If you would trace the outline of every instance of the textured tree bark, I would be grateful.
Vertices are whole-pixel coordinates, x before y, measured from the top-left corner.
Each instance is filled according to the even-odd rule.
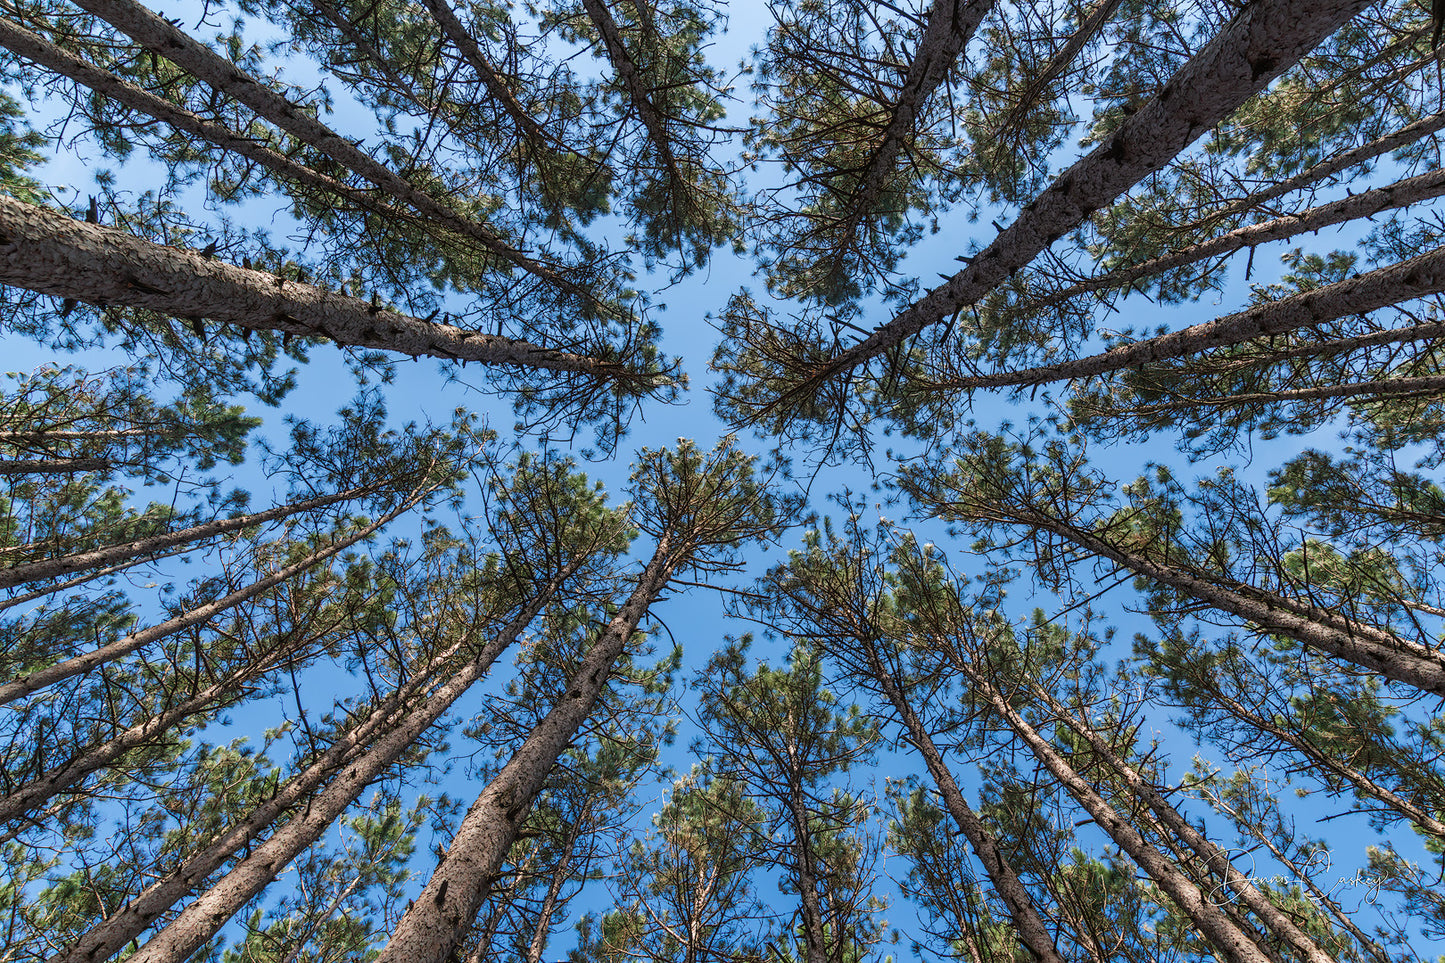
[[[902,692],[897,680],[879,660],[871,655],[869,659],[874,677],[904,724],[909,742],[918,750],[949,812],[974,851],[996,891],[1008,907],[1018,937],[1033,958],[1043,963],[1064,963],[1052,936],[1027,890],[1000,848],[996,839],[968,804],[922,721]]]
[[[1272,963],[1256,942],[1242,930],[1176,865],[1142,836],[1129,820],[1123,817],[1036,731],[1019,715],[987,680],[975,676],[973,680],[979,692],[999,716],[1070,795],[1074,797],[1100,827],[1139,867],[1145,871],[1191,920],[1205,938],[1227,959],[1235,963]]]
[[[803,963],[829,963],[823,912],[818,893],[818,879],[810,842],[810,832],[801,798],[801,787],[798,783],[798,774],[790,773],[788,782],[789,798],[783,800],[792,824],[793,878],[799,895],[804,941]]]
[[[1093,38],[1098,34],[1120,4],[1121,0],[1098,0],[1095,6],[1060,49],[1054,54],[1039,72],[1031,77],[1016,103],[1011,106],[1003,121],[995,128],[1001,133],[1009,132],[1018,125],[1027,111],[1031,109],[1048,88],[1073,62]]]
[[[148,242],[112,228],[84,222],[6,197],[0,197],[0,283],[101,306],[112,304],[147,309],[180,318],[213,320],[253,330],[271,330],[410,355],[573,372],[616,383],[630,393],[645,393],[654,387],[658,377],[629,370],[623,365],[403,315],[367,301],[206,258],[199,254]]]
[[[685,561],[685,555],[673,552],[671,538],[663,536],[633,592],[583,658],[558,701],[474,802],[437,869],[402,919],[375,963],[446,963],[457,950],[492,885],[504,859],[552,767],[576,735],[604,689],[613,666],[653,602],[668,584],[673,571]]]
[[[468,664],[454,672],[440,688],[400,720],[396,727],[379,737],[371,748],[345,765],[344,769],[319,795],[186,907],[167,926],[126,959],[142,963],[182,963],[213,937],[244,904],[264,889],[297,856],[318,839],[376,778],[380,776],[483,675],[554,596],[561,579],[531,602]],[[64,963],[87,963],[101,959],[94,950],[82,957],[78,946]],[[262,831],[264,823],[251,829],[248,838]],[[112,936],[105,945],[118,945]]]
[[[10,609],[53,594],[57,594],[99,578],[126,570],[149,561],[155,561],[184,553],[188,550],[183,547],[165,552],[146,558],[130,559],[120,563],[102,568],[88,570],[82,575],[60,582],[54,582],[32,591],[0,600],[0,612]]]
[[[375,486],[355,488],[345,492],[306,500],[234,518],[218,520],[129,542],[110,545],[104,548],[0,568],[0,589],[42,579],[71,574],[169,550],[189,543],[217,537],[257,525],[361,497],[375,490]]]
[[[1212,257],[1299,235],[1389,210],[1399,209],[1445,194],[1445,171],[1437,170],[1384,187],[1371,190],[1293,214],[1246,226],[1177,251],[1134,265],[1122,267],[1072,285],[1060,291],[1029,302],[1029,307],[1041,310],[1063,303],[1082,294],[1106,289],[1127,287],[1136,281]]]
[[[543,963],[542,956],[552,929],[552,917],[555,912],[560,892],[570,873],[574,851],[583,824],[580,818],[573,826],[561,847],[562,857],[552,869],[548,887],[538,911],[532,937],[528,945],[524,963]]]
[[[443,33],[459,50],[482,82],[488,93],[512,120],[525,141],[534,146],[551,145],[562,151],[573,153],[570,149],[555,143],[555,138],[527,112],[498,72],[488,61],[475,39],[462,23],[446,0],[422,0],[423,4],[436,20]]]
[[[196,625],[203,624],[216,615],[257,596],[368,537],[392,520],[416,505],[428,492],[420,492],[412,495],[391,511],[374,522],[318,551],[232,593],[147,629],[129,635],[114,642],[52,666],[32,672],[0,686],[0,706],[129,654],[149,643]]]
[[[1366,396],[1373,398],[1431,398],[1445,392],[1445,376],[1406,377],[1274,391],[1212,397],[1181,396],[1168,402],[1107,410],[1110,417],[1131,417],[1189,411],[1202,408],[1223,409],[1247,405],[1326,400]]]
[[[1196,354],[1214,348],[1239,344],[1258,337],[1282,334],[1307,326],[1372,311],[1397,303],[1445,291],[1445,246],[1411,259],[1277,301],[1266,302],[1237,313],[1079,359],[994,374],[942,379],[925,383],[926,390],[949,388],[961,390],[1039,385],[1050,382],[1090,378],[1129,368]]]
[[[75,458],[25,459],[14,460],[0,459],[0,476],[16,476],[32,474],[59,474],[83,472],[103,472],[116,467],[116,463],[108,459],[100,458],[75,457]]]
[[[1068,711],[1047,690],[1035,683],[1032,687],[1037,697],[1047,704],[1062,722],[1083,737],[1110,767],[1121,776],[1135,797],[1141,799],[1155,812],[1161,823],[1201,859],[1211,872],[1224,880],[1240,903],[1264,923],[1271,933],[1309,963],[1335,963],[1335,959],[1323,950],[1282,910],[1255,886],[1249,876],[1239,871],[1226,852],[1206,837],[1183,817],[1160,793],[1152,782],[1121,758],[1094,728]]]
[[[582,0],[584,10],[600,35],[607,56],[627,92],[629,100],[643,125],[664,168],[675,183],[685,183],[686,179],[680,170],[667,129],[667,122],[652,100],[650,87],[622,42],[622,33],[603,0]]]
[[[1292,177],[1283,179],[1231,204],[1226,205],[1207,216],[1209,220],[1223,218],[1249,210],[1282,196],[1313,186],[1343,171],[1410,144],[1445,128],[1445,112],[1440,112],[1422,118],[1396,131],[1368,143],[1329,158]]]
[[[1369,0],[1258,0],[1244,7],[1235,19],[1165,84],[1163,88],[1098,147],[1067,170],[1022,211],[1017,220],[957,274],[852,347],[816,367],[808,382],[824,382],[890,350],[908,337],[974,303],[1056,241],[1149,174],[1157,171],[1369,4]]]
[[[207,84],[252,109],[257,114],[436,221],[475,240],[499,258],[571,294],[592,301],[591,293],[563,276],[551,266],[532,259],[497,235],[493,229],[465,218],[381,164],[365,152],[261,82],[244,73],[236,65],[133,0],[81,0],[81,8],[102,19],[149,50],[173,62]]]

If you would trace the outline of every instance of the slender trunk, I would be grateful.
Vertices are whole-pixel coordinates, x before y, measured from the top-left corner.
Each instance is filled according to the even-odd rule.
[[[131,428],[110,430],[48,430],[44,429],[28,430],[0,431],[0,444],[8,444],[17,445],[29,442],[60,441],[102,441],[144,436],[150,433],[150,428]],[[0,18],[0,37],[3,37],[3,28],[7,22]]]
[[[996,136],[1005,136],[1014,129],[1049,87],[1069,68],[1085,47],[1102,29],[1122,0],[1099,0],[1093,9],[1063,45],[1038,72],[1029,77],[1026,86],[1001,122],[994,128],[997,132]]]
[[[73,458],[29,459],[0,459],[0,476],[16,476],[34,474],[53,474],[87,472],[102,472],[117,467],[117,462],[104,458],[77,457]]]
[[[6,197],[0,197],[0,281],[36,292],[102,306],[112,304],[142,308],[181,318],[214,320],[252,330],[272,330],[411,355],[571,372],[618,384],[630,393],[647,393],[659,377],[630,370],[623,365],[400,314],[367,301],[207,258],[199,254],[147,242],[120,230],[84,222]]]
[[[1236,925],[1179,867],[1144,838],[1129,819],[1122,816],[1036,731],[1023,719],[991,684],[969,666],[968,671],[976,687],[996,713],[1073,798],[1077,800],[1098,826],[1143,870],[1151,877],[1217,950],[1232,963],[1269,963],[1269,958],[1255,941]]]
[[[1073,360],[992,374],[940,379],[921,383],[925,390],[969,390],[1030,386],[1096,377],[1126,369],[1197,354],[1211,349],[1243,343],[1258,337],[1283,334],[1308,326],[1368,312],[1416,298],[1445,291],[1445,247],[1440,247],[1414,258],[1279,300],[1265,302],[1234,314]]]
[[[1376,672],[1388,679],[1445,696],[1445,653],[1317,607],[1243,585],[1233,590],[1210,580],[1120,549],[1098,535],[1039,512],[999,508],[1009,522],[1026,525],[1054,533],[1097,556],[1108,559],[1146,579],[1173,587],[1223,612],[1231,613],[1269,631],[1284,635],[1334,657]]]
[[[1079,734],[1122,779],[1134,798],[1142,799],[1156,815],[1168,832],[1179,839],[1202,861],[1210,873],[1224,880],[1244,907],[1257,916],[1273,935],[1309,963],[1334,963],[1334,959],[1317,945],[1291,918],[1255,886],[1250,877],[1234,866],[1227,853],[1193,826],[1163,796],[1152,782],[1121,758],[1095,729],[1069,712],[1041,686],[1034,684],[1032,688],[1036,696],[1054,712],[1059,720]]]
[[[102,577],[120,572],[144,563],[156,561],[185,553],[188,549],[183,546],[172,550],[144,558],[132,559],[105,568],[88,571],[84,574],[60,583],[53,583],[27,593],[0,601],[0,612],[50,595],[62,592]]]
[[[471,925],[537,795],[559,757],[576,736],[606,685],[611,671],[652,603],[667,585],[674,570],[686,561],[687,552],[673,554],[670,536],[664,535],[632,594],[585,655],[558,701],[474,802],[437,869],[405,915],[375,963],[444,963],[451,958]]]
[[[148,556],[193,542],[214,538],[257,525],[361,497],[376,491],[377,485],[354,488],[348,491],[301,501],[246,515],[204,523],[179,530],[123,543],[112,544],[104,548],[0,568],[0,590],[27,582],[75,573],[142,556]]]
[[[393,222],[413,221],[425,224],[419,216],[379,200],[373,193],[358,189],[300,163],[249,136],[234,131],[149,92],[52,44],[40,36],[9,20],[0,18],[0,45],[32,62],[71,80],[108,99],[160,121],[170,127],[249,160],[287,180],[341,197],[360,209],[373,212]]]
[[[0,706],[129,654],[150,643],[196,625],[203,624],[218,614],[256,597],[296,575],[309,569],[373,534],[389,522],[415,506],[428,492],[421,491],[413,494],[388,513],[374,522],[295,563],[285,566],[274,573],[214,601],[198,607],[158,625],[126,636],[114,642],[52,666],[32,672],[0,686]]]
[[[1060,291],[1028,302],[1029,310],[1042,310],[1059,305],[1085,293],[1131,286],[1136,281],[1212,257],[1235,252],[1391,210],[1401,209],[1445,194],[1445,170],[1437,170],[1383,187],[1356,194],[1306,210],[1239,228],[1222,235],[1137,264],[1118,268],[1074,284]]]
[[[95,772],[105,768],[131,750],[150,743],[186,719],[215,705],[242,697],[242,688],[267,672],[283,667],[295,657],[301,656],[308,641],[315,638],[314,632],[306,631],[301,640],[293,640],[190,696],[172,707],[154,712],[107,741],[86,749],[60,765],[53,767],[18,790],[0,799],[0,825],[22,818],[42,806],[53,797]]]
[[[794,883],[799,894],[804,936],[804,963],[828,963],[828,958],[823,913],[818,894],[818,881],[810,843],[810,834],[801,800],[801,788],[794,785],[790,779],[790,798],[785,801],[791,822],[794,839],[792,844]]]
[[[1032,957],[1042,963],[1064,963],[1052,936],[1026,888],[1007,859],[994,836],[968,804],[926,728],[903,693],[897,680],[871,650],[869,660],[872,673],[905,726],[908,740],[921,754],[947,808],[983,866],[994,888],[1008,908],[1017,935]]]
[[[1304,735],[1275,722],[1273,718],[1242,704],[1213,685],[1195,683],[1209,699],[1236,719],[1264,734],[1271,736],[1308,759],[1315,771],[1331,773],[1349,782],[1360,795],[1377,800],[1407,819],[1423,832],[1445,842],[1445,822],[1431,814],[1429,810],[1408,800],[1378,783],[1334,754],[1319,748]]]
[[[622,42],[622,33],[603,0],[582,0],[583,8],[600,36],[607,56],[622,83],[623,87],[657,154],[659,162],[675,185],[687,184],[687,180],[680,170],[667,129],[667,120],[652,101],[652,87]],[[686,194],[678,191],[676,200],[685,201]]]
[[[555,142],[555,138],[534,118],[528,113],[499,73],[486,58],[475,39],[462,23],[446,0],[422,0],[423,4],[439,25],[443,33],[457,48],[481,81],[487,92],[500,106],[516,127],[523,140],[535,151],[544,146],[551,146],[568,153],[577,153]]]
[[[894,173],[900,152],[914,133],[918,115],[939,86],[944,83],[981,22],[994,6],[995,0],[934,0],[923,33],[879,139],[859,173],[853,195],[841,201],[845,212],[839,232],[843,244],[832,258],[834,265],[830,275],[842,270],[848,250],[856,243],[859,226],[871,215]]]
[[[1099,146],[1063,173],[1019,214],[1019,218],[957,274],[852,347],[817,366],[807,379],[811,385],[828,380],[894,348],[913,334],[966,308],[1149,174],[1162,168],[1181,151],[1215,126],[1369,4],[1367,0],[1258,0],[1245,6],[1232,22]]]
[[[298,958],[306,943],[318,926],[331,918],[347,897],[351,895],[360,884],[364,876],[357,875],[339,892],[334,896],[320,916],[309,922],[303,935],[295,940],[285,955],[278,963],[296,963]]]
[[[1166,403],[1110,408],[1090,417],[1129,418],[1177,413],[1204,408],[1219,410],[1245,406],[1361,397],[1402,399],[1438,397],[1445,389],[1445,375],[1393,378],[1371,381],[1317,386],[1313,387],[1210,397],[1183,396]]]
[[[214,936],[240,908],[269,885],[299,854],[315,842],[373,781],[390,768],[415,741],[488,671],[493,662],[512,644],[552,596],[556,587],[531,601],[474,659],[456,671],[423,703],[407,713],[395,728],[382,735],[368,751],[347,763],[342,772],[303,808],[178,914],[127,960],[137,963],[181,963]],[[88,963],[101,958],[92,951],[83,957],[78,946],[66,956],[64,963]],[[249,833],[252,837],[264,828],[264,822]]]
[[[577,842],[582,823],[580,818],[572,827],[561,848],[562,855],[552,872],[548,887],[538,911],[537,919],[525,958],[525,963],[542,963],[541,959],[552,928],[552,917],[555,912],[560,892],[570,873],[573,849]]]
[[[1275,182],[1257,192],[1226,205],[1210,214],[1202,223],[1223,219],[1258,207],[1272,200],[1320,183],[1343,171],[1399,149],[1445,128],[1445,112],[1439,112],[1419,119],[1398,130],[1358,147],[1336,154],[1296,175]]]
[[[1232,816],[1238,825],[1251,834],[1280,862],[1309,893],[1314,903],[1328,910],[1341,927],[1348,931],[1377,963],[1395,963],[1380,945],[1358,927],[1350,917],[1329,894],[1321,890],[1315,882],[1309,865],[1300,865],[1285,852],[1271,834],[1264,832],[1247,820],[1242,820],[1220,800],[1214,799],[1214,804]]]
[[[428,671],[415,676],[377,704],[369,714],[253,810],[244,821],[232,825],[201,849],[185,857],[182,862],[113,914],[82,935],[69,949],[52,958],[48,963],[95,963],[109,958],[142,933],[175,904],[287,811],[307,799],[328,776],[359,758],[377,732],[389,731],[409,714],[406,702],[426,685],[432,674]],[[443,665],[459,646],[455,646],[432,661],[431,668]]]
[[[491,227],[466,219],[434,197],[422,191],[272,89],[244,72],[239,67],[133,0],[80,0],[79,7],[107,22],[145,48],[173,62],[218,91],[247,106],[258,115],[436,221],[475,240],[495,256],[571,294],[592,301],[589,291],[559,274],[555,268],[531,258],[497,235]]]

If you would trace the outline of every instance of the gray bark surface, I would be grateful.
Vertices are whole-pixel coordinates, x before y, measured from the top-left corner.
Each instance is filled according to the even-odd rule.
[[[324,833],[334,821],[481,677],[507,648],[511,646],[553,594],[550,590],[532,601],[472,660],[452,674],[424,703],[408,712],[394,728],[379,737],[369,750],[347,763],[331,784],[184,909],[169,924],[127,959],[137,963],[182,963],[213,937],[246,902],[266,888],[285,867]],[[71,959],[98,960],[98,956],[81,957],[73,950]],[[268,824],[263,823],[252,831],[253,836]]]
[[[1269,631],[1276,632],[1339,659],[1378,673],[1383,677],[1438,695],[1445,695],[1445,654],[1379,629],[1312,606],[1246,586],[1235,590],[1122,550],[1101,537],[1040,513],[1000,509],[1010,520],[1052,532],[1098,556],[1106,558],[1151,581],[1179,589],[1221,611],[1236,615]]]
[[[605,687],[613,667],[657,596],[661,593],[684,558],[672,551],[670,540],[664,536],[630,596],[580,662],[561,697],[473,803],[436,870],[403,918],[375,963],[445,963],[450,960],[473,923],[509,849],[555,763],[576,736]]]
[[[630,370],[623,365],[404,315],[360,299],[204,257],[193,252],[151,243],[110,227],[84,222],[0,195],[0,282],[40,293],[102,306],[112,304],[152,310],[174,317],[217,321],[253,330],[271,330],[408,355],[573,372],[617,383],[631,392],[647,393],[658,379]]]
[[[189,717],[206,710],[213,705],[240,694],[239,690],[268,672],[283,667],[302,651],[309,640],[302,639],[267,653],[254,662],[198,691],[177,704],[146,716],[105,742],[90,746],[60,765],[53,767],[22,787],[0,799],[0,825],[22,818],[34,812],[56,795],[75,785],[91,774],[107,767],[131,750],[149,744]]]
[[[870,659],[875,678],[905,727],[908,741],[918,750],[950,814],[969,843],[997,893],[1007,906],[1018,937],[1031,956],[1042,963],[1063,963],[1063,959],[1047,926],[1023,883],[1006,857],[992,833],[969,805],[922,721],[906,698],[897,681],[878,659]]]
[[[330,745],[316,760],[293,776],[242,821],[232,825],[197,851],[189,854],[175,867],[103,921],[95,925],[66,950],[50,958],[46,963],[93,963],[110,958],[147,929],[186,894],[192,891],[245,845],[293,807],[306,800],[328,776],[357,759],[378,732],[392,729],[406,713],[406,700],[422,688],[430,676],[422,675],[381,701],[365,719]]]
[[[1261,303],[1234,314],[1147,339],[1122,345],[1084,358],[985,375],[940,379],[922,384],[927,389],[950,388],[964,390],[1038,385],[1050,382],[1090,378],[1129,368],[1191,355],[1265,336],[1284,334],[1309,325],[1367,313],[1405,301],[1445,291],[1445,247],[1440,247],[1411,259],[1280,300]]]
[[[420,221],[416,215],[389,204],[371,192],[360,190],[300,163],[250,137],[208,120],[180,106],[151,93],[50,43],[38,35],[4,18],[0,18],[0,44],[30,61],[76,82],[108,99],[161,121],[167,125],[227,151],[246,158],[288,180],[335,194],[364,209],[398,221]]]
[[[1063,303],[1081,294],[1107,289],[1131,286],[1133,282],[1212,257],[1235,252],[1390,210],[1395,210],[1445,195],[1445,170],[1436,170],[1383,187],[1350,196],[1303,211],[1243,227],[1211,239],[1135,265],[1125,266],[1071,285],[1060,291],[1028,303],[1030,308],[1043,309]]]
[[[994,710],[1068,793],[1075,798],[1096,823],[1140,868],[1146,872],[1189,918],[1210,943],[1231,963],[1271,963],[1270,957],[1242,930],[1170,859],[1147,841],[1129,820],[1120,815],[1056,750],[1015,711],[989,683],[982,681],[980,690]]]
[[[935,0],[923,33],[878,142],[871,152],[859,176],[855,193],[844,201],[846,213],[840,232],[843,248],[833,257],[835,265],[841,266],[848,248],[856,244],[858,228],[871,215],[896,167],[899,154],[914,131],[919,114],[937,88],[944,82],[983,19],[993,8],[995,0]]]
[[[815,383],[835,377],[893,348],[911,335],[968,307],[1150,173],[1160,170],[1183,149],[1210,130],[1358,12],[1369,6],[1369,0],[1256,0],[1244,7],[1234,20],[1105,141],[1063,173],[1020,213],[1019,217],[961,271],[855,345],[820,365],[808,380]]]
[[[1251,878],[1236,867],[1226,852],[1206,837],[1183,817],[1163,796],[1154,784],[1117,754],[1097,730],[1069,712],[1041,686],[1034,684],[1033,689],[1037,697],[1051,708],[1063,723],[1083,737],[1111,768],[1120,775],[1135,798],[1142,799],[1156,815],[1161,823],[1201,859],[1211,872],[1224,880],[1243,906],[1256,915],[1274,935],[1309,963],[1335,963],[1334,958],[1321,949],[1286,913],[1255,886]]]

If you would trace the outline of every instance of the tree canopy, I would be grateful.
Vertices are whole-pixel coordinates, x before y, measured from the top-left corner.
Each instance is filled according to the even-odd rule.
[[[1444,10],[1439,2],[1371,0],[738,0],[220,0],[159,11],[134,0],[0,0],[0,336],[13,363],[0,399],[0,963],[453,961],[743,963],[1226,961],[1236,963],[1445,961],[1445,598],[1445,368]]]

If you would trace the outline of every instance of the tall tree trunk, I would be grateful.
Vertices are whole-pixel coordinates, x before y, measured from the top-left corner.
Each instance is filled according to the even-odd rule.
[[[818,891],[819,881],[810,841],[810,831],[802,799],[801,787],[791,778],[789,784],[790,797],[784,801],[792,826],[793,882],[799,895],[804,938],[804,963],[828,963],[827,938],[823,911]]]
[[[128,542],[109,545],[104,548],[0,568],[0,590],[27,582],[80,572],[143,556],[149,556],[193,542],[214,538],[264,523],[358,498],[376,491],[379,486],[372,485],[279,506],[263,511],[228,519],[217,520]]]
[[[1098,210],[1105,207],[1146,176],[1162,168],[1182,150],[1210,130],[1369,4],[1367,0],[1257,0],[1246,6],[1206,47],[1188,61],[1158,92],[1092,152],[1074,164],[1020,212],[1020,216],[962,270],[849,349],[818,365],[808,378],[809,384],[820,384],[894,348],[910,336],[972,304]]]
[[[1412,823],[1422,832],[1432,835],[1445,844],[1445,822],[1435,816],[1426,808],[1403,797],[1375,781],[1337,755],[1317,746],[1303,733],[1290,728],[1229,696],[1216,686],[1191,678],[1188,686],[1200,696],[1223,709],[1240,722],[1278,740],[1307,759],[1316,772],[1332,773],[1349,782],[1360,795],[1376,800]]]
[[[659,377],[628,369],[624,365],[403,315],[364,300],[203,257],[199,254],[154,244],[113,228],[83,222],[0,195],[0,282],[40,293],[100,305],[115,304],[152,310],[174,317],[213,320],[253,330],[272,330],[410,355],[572,372],[621,385],[625,392],[647,394]]]
[[[1401,209],[1445,194],[1445,170],[1437,170],[1295,213],[1239,228],[1219,236],[1137,264],[1124,266],[1076,283],[1057,292],[1028,302],[1029,309],[1042,311],[1085,293],[1131,286],[1134,282],[1213,257],[1232,253],[1387,211]]]
[[[217,933],[238,910],[273,881],[298,855],[315,842],[375,779],[379,777],[485,673],[552,598],[562,581],[558,579],[529,603],[476,657],[450,675],[443,685],[399,721],[396,727],[378,738],[371,748],[345,765],[344,769],[324,790],[179,913],[171,922],[127,959],[139,963],[182,963]],[[79,945],[67,955],[62,963],[91,963],[102,958],[94,948],[84,952]],[[122,933],[106,936],[106,946],[119,946],[150,922],[135,921]],[[260,833],[269,821],[248,821],[248,838]],[[170,904],[149,914],[152,921]]]
[[[969,674],[977,692],[1069,794],[1081,805],[1094,821],[1140,868],[1146,872],[1193,923],[1213,947],[1232,963],[1271,963],[1270,958],[1257,943],[1238,926],[1171,860],[1146,840],[1130,820],[1120,815],[1054,747],[1019,715],[994,686],[970,667]]]
[[[905,695],[898,680],[882,662],[868,641],[869,648],[868,660],[875,679],[904,724],[908,740],[923,757],[926,767],[938,788],[945,806],[974,851],[996,891],[1007,906],[1017,935],[1030,955],[1041,963],[1064,963],[1048,928],[1027,889],[1007,859],[994,836],[968,804],[921,719]]]
[[[573,740],[605,688],[612,669],[652,604],[690,553],[673,551],[672,535],[664,534],[633,592],[583,658],[558,701],[474,802],[437,869],[403,918],[375,963],[444,963],[451,958],[470,927],[536,797],[558,758]],[[136,963],[153,963],[152,959],[136,959]]]
[[[1262,189],[1212,212],[1205,218],[1205,222],[1218,220],[1258,208],[1272,200],[1319,184],[1348,169],[1404,147],[1445,128],[1445,112],[1438,112],[1424,117],[1375,140],[1332,156],[1291,177],[1275,181]]]
[[[1282,910],[1256,887],[1248,875],[1239,871],[1226,852],[1193,826],[1166,800],[1153,783],[1116,753],[1097,730],[1070,712],[1042,686],[1034,683],[1031,687],[1037,697],[1056,714],[1057,719],[1084,738],[1090,746],[1122,779],[1135,798],[1142,799],[1156,815],[1169,834],[1174,835],[1204,863],[1210,873],[1224,880],[1240,903],[1262,921],[1273,935],[1309,963],[1334,963],[1334,958],[1324,951]]]
[[[83,472],[104,472],[117,467],[117,463],[109,459],[88,457],[29,459],[0,459],[0,476],[16,476],[36,474],[61,474]]]
[[[412,222],[423,225],[431,223],[411,211],[398,208],[378,198],[375,193],[355,188],[335,178],[317,171],[248,136],[206,119],[170,101],[155,95],[110,72],[85,61],[10,20],[0,18],[0,44],[28,60],[69,79],[112,101],[156,119],[170,127],[254,162],[284,179],[341,197],[359,209],[373,212],[395,223]]]
[[[895,171],[899,155],[914,134],[918,116],[932,95],[946,80],[982,21],[994,7],[996,0],[934,0],[924,30],[877,143],[868,154],[851,195],[841,200],[844,216],[838,232],[842,243],[831,257],[833,264],[830,275],[844,269],[848,250],[856,244],[859,227],[871,216]]]
[[[501,106],[503,111],[514,123],[521,138],[533,152],[546,146],[568,153],[578,153],[556,142],[556,138],[541,124],[527,112],[496,68],[487,60],[476,40],[463,24],[446,0],[422,0],[423,4],[437,22],[446,38],[456,46],[483,84],[489,96]]]
[[[1177,589],[1221,611],[1243,618],[1266,630],[1286,636],[1343,661],[1358,665],[1390,679],[1439,695],[1445,695],[1445,653],[1315,606],[1247,586],[1228,588],[1217,582],[1118,548],[1103,537],[1041,512],[999,508],[1012,524],[1023,524],[1056,534],[1095,555],[1112,561],[1141,577]]]
[[[98,963],[111,957],[159,919],[168,909],[206,879],[251,840],[263,832],[279,817],[308,798],[332,773],[358,759],[378,732],[391,731],[412,713],[406,702],[432,679],[431,671],[417,674],[378,703],[371,712],[253,810],[242,822],[233,824],[199,850],[184,857],[181,863],[79,938],[71,947],[54,957],[47,963]],[[454,646],[429,664],[432,671],[445,664],[460,646]]]
[[[384,516],[302,559],[227,595],[155,626],[126,636],[116,641],[49,667],[37,670],[0,686],[0,706],[127,655],[150,643],[196,625],[203,624],[218,614],[260,595],[290,578],[309,569],[373,534],[394,519],[412,508],[429,493],[425,489],[412,494]]]
[[[1445,291],[1445,247],[1439,247],[1416,257],[1319,288],[1305,291],[1280,300],[1264,302],[1236,313],[1154,337],[1121,345],[1101,353],[1062,362],[983,375],[954,377],[919,383],[926,390],[971,390],[1040,385],[1051,382],[1092,378],[1157,362],[1187,357],[1212,349],[1239,344],[1261,337],[1284,334],[1307,326],[1366,313],[1401,302]]]
[[[441,224],[479,242],[489,253],[606,312],[586,289],[559,273],[553,266],[536,261],[499,236],[492,228],[465,218],[372,158],[369,154],[232,63],[143,6],[130,0],[79,0],[81,8],[102,19],[150,51],[174,63],[217,90],[247,106],[258,115]]]

